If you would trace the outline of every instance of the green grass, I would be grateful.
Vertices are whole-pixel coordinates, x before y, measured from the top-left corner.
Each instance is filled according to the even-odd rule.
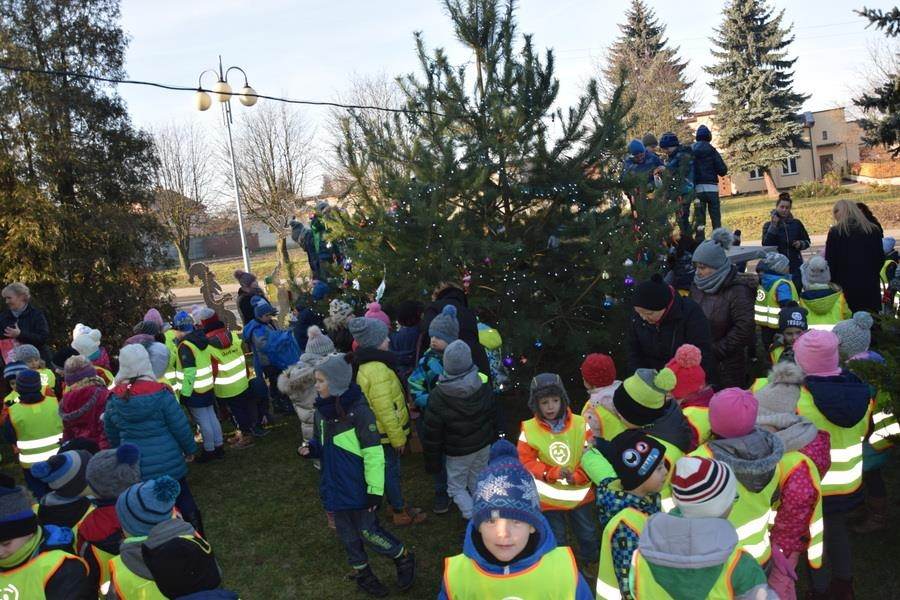
[[[243,269],[243,262],[241,257],[196,261],[205,263],[216,276],[217,281],[222,285],[236,283],[233,274],[236,269]],[[250,258],[253,272],[261,278],[270,274],[279,262],[274,249],[266,249],[252,252]],[[190,284],[187,274],[180,267],[165,271],[164,273],[174,278],[172,288],[193,287],[200,287],[199,279]],[[308,271],[305,252],[297,248],[289,249],[289,253],[296,269],[302,273]],[[279,274],[284,277],[286,273],[283,267]]]

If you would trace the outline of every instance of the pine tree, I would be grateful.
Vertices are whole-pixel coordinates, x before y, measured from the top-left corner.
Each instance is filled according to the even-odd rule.
[[[716,49],[711,52],[718,62],[705,69],[713,78],[711,84],[717,95],[714,107],[719,142],[726,151],[729,164],[736,171],[762,170],[769,195],[775,197],[778,192],[769,170],[771,166],[789,158],[808,145],[802,137],[804,126],[797,113],[808,96],[793,91],[793,66],[796,60],[788,57],[787,49],[793,40],[789,26],[782,26],[784,11],[775,12],[764,0],[732,0],[723,11],[724,19],[713,40]]]
[[[628,99],[633,103],[628,115],[631,120],[627,132],[629,138],[641,138],[646,132],[655,132],[657,136],[666,131],[673,131],[686,139],[691,133],[683,119],[694,108],[690,93],[692,83],[685,78],[687,63],[678,57],[678,48],[671,48],[665,36],[665,26],[659,22],[653,10],[647,6],[643,0],[633,0],[625,15],[626,19],[619,27],[621,34],[610,49],[608,62],[603,71],[605,90],[614,91],[624,71]]]
[[[669,231],[664,203],[639,201],[637,222],[623,206],[618,176],[624,139],[623,118],[629,107],[620,87],[607,104],[601,101],[593,81],[577,104],[565,111],[552,109],[558,90],[552,50],[540,57],[530,36],[517,36],[513,2],[500,6],[497,0],[445,1],[458,36],[479,57],[473,84],[470,70],[451,64],[442,48],[428,54],[422,35],[416,35],[420,73],[399,79],[408,112],[377,122],[354,115],[343,122],[345,137],[338,150],[341,161],[354,180],[350,208],[331,229],[347,252],[347,280],[358,278],[363,295],[385,278],[388,304],[405,299],[425,300],[438,282],[461,282],[482,319],[502,331],[508,362],[517,364],[516,375],[523,378],[536,369],[562,369],[572,375],[586,351],[609,351],[622,359],[622,331],[629,315],[622,302],[630,286],[648,271]]]
[[[854,104],[866,111],[866,117],[859,121],[865,132],[865,141],[872,145],[885,145],[895,156],[900,155],[900,73],[893,73],[881,85],[854,100]],[[857,12],[877,28],[884,30],[886,36],[893,37],[900,35],[900,8],[894,7],[892,11],[885,12],[874,9],[864,9]]]

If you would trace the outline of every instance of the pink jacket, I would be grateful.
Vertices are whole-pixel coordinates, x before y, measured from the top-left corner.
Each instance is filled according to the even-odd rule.
[[[807,466],[803,464],[791,474],[783,484],[781,491],[781,502],[770,535],[771,542],[781,548],[785,555],[806,551],[809,541],[809,525],[818,495]],[[809,457],[818,469],[820,477],[824,475],[830,467],[830,435],[825,431],[820,431],[814,440],[802,448],[800,452]]]

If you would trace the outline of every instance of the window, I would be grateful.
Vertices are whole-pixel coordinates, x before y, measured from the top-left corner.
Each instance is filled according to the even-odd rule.
[[[763,177],[762,169],[758,167],[753,169],[749,172],[749,179],[754,180],[758,179],[762,179]]]
[[[798,173],[797,162],[797,157],[791,157],[787,159],[782,161],[782,175],[794,175]]]
[[[822,133],[822,139],[823,141],[827,141],[828,139],[828,134],[827,130],[823,130]]]

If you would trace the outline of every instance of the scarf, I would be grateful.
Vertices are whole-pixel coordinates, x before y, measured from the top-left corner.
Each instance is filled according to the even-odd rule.
[[[698,289],[708,294],[716,294],[728,277],[735,268],[729,260],[712,274],[706,277],[701,277],[695,273],[694,282]]]
[[[11,569],[20,565],[33,556],[36,552],[42,540],[42,529],[38,526],[38,530],[27,542],[11,555],[3,559],[0,559],[0,569],[7,570]]]
[[[15,318],[17,319],[27,310],[28,306],[28,304],[27,304],[21,308],[17,310],[13,309],[10,309],[10,311]]]

